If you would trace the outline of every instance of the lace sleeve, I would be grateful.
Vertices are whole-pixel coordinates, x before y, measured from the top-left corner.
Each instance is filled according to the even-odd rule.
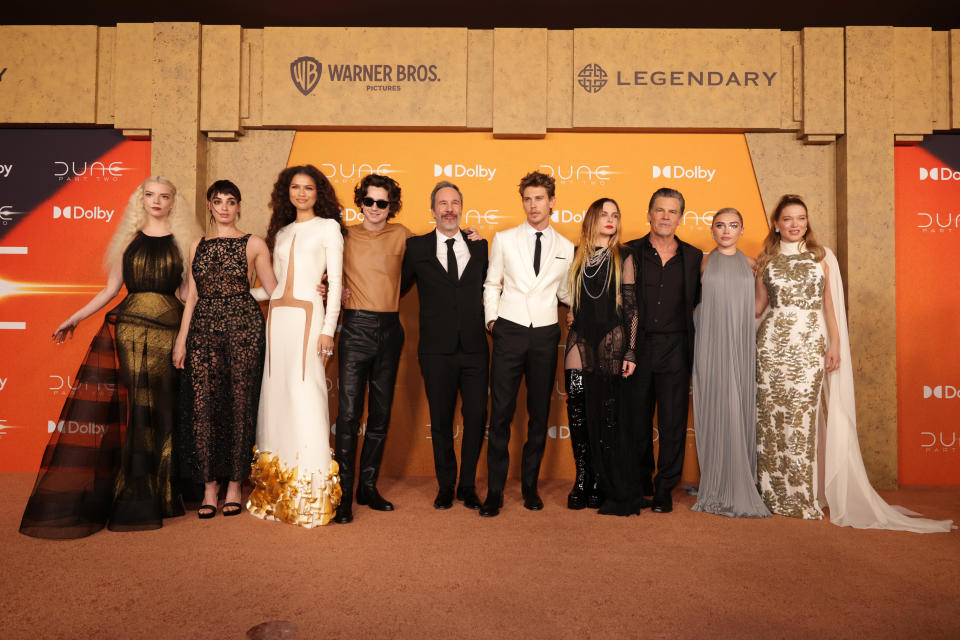
[[[623,265],[622,296],[622,321],[624,334],[626,342],[623,360],[633,363],[637,363],[636,351],[639,325],[636,292],[634,259],[632,254],[628,254],[625,259]]]

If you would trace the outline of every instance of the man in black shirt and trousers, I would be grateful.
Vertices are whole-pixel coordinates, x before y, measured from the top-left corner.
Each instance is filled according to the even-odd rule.
[[[675,232],[682,220],[685,204],[682,194],[674,189],[660,188],[651,196],[647,215],[651,228],[650,234],[628,243],[638,260],[637,293],[639,332],[637,350],[638,362],[634,375],[626,379],[629,391],[629,417],[632,427],[638,435],[641,468],[645,495],[653,495],[653,511],[663,513],[672,511],[671,490],[679,483],[683,466],[694,341],[693,311],[700,298],[700,267],[703,255],[700,250],[676,237]],[[654,469],[652,428],[655,409],[658,417],[659,450],[653,487],[649,480]]]
[[[460,229],[462,213],[462,196],[458,186],[442,180],[431,192],[431,210],[436,223],[436,231],[408,239],[402,267],[402,291],[417,281],[420,306],[420,326],[418,352],[431,418],[431,438],[439,490],[433,506],[442,510],[451,508],[455,496],[469,509],[480,510],[481,504],[475,490],[476,469],[486,427],[488,384],[488,345],[484,323],[483,284],[486,278],[488,262],[486,239],[472,241]],[[453,422],[458,390],[462,400],[463,429],[459,483],[454,445]]]

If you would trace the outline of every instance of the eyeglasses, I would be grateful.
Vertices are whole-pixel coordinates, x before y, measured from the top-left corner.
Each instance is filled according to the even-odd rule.
[[[391,203],[389,201],[381,199],[374,200],[373,198],[367,197],[362,198],[362,204],[367,207],[373,207],[375,204],[377,208],[382,209],[387,209]]]

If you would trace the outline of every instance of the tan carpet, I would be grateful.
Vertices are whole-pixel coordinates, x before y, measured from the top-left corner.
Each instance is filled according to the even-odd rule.
[[[399,507],[391,514],[356,506],[353,524],[306,530],[243,516],[200,521],[193,514],[168,521],[161,530],[130,533],[102,532],[78,541],[35,540],[16,532],[33,474],[0,473],[0,548],[4,549],[0,638],[244,638],[247,630],[264,621],[287,620],[299,626],[295,638],[650,638],[779,637],[956,638],[960,635],[960,533],[927,535],[857,530],[779,517],[756,521],[734,520],[688,511],[694,500],[677,490],[674,514],[618,518],[565,509],[566,481],[549,481],[542,488],[546,510],[536,513],[522,509],[518,486],[511,481],[500,517],[484,520],[458,503],[449,512],[434,511],[435,481],[424,478],[380,481],[382,492]],[[883,493],[885,498],[936,518],[960,519],[960,487],[923,487]]]

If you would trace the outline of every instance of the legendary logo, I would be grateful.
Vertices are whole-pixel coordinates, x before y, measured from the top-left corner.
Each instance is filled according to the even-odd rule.
[[[438,177],[442,176],[460,178],[464,177],[485,179],[488,181],[492,181],[498,168],[485,167],[478,162],[475,166],[466,166],[462,164],[445,164],[447,165],[434,164],[434,177]]]
[[[940,167],[924,168],[919,168],[919,178],[921,181],[929,179],[935,181],[960,181],[960,170],[955,170],[951,167],[945,166]]]
[[[652,165],[652,177],[655,179],[662,177],[669,179],[688,179],[705,180],[710,183],[716,174],[717,169],[707,169],[697,165],[692,168],[687,168],[680,165],[662,165],[664,166]]]
[[[608,78],[606,71],[598,64],[591,63],[584,66],[577,74],[578,83],[587,93],[597,93],[607,84]]]
[[[0,177],[8,177],[12,171],[13,164],[9,164],[5,165],[0,163]]]
[[[0,391],[2,391],[5,387],[9,378],[0,378]]]
[[[84,219],[91,220],[102,220],[109,223],[114,215],[114,210],[103,209],[97,205],[90,209],[86,209],[76,205],[61,207],[53,205],[53,219],[57,219],[80,220]]]
[[[757,71],[730,72],[712,71],[703,71],[659,70],[653,71],[637,70],[632,72],[632,79],[630,72],[616,71],[616,85],[621,86],[708,86],[767,87],[771,87],[777,72]]]
[[[309,56],[303,56],[293,61],[290,65],[290,71],[293,82],[297,89],[305,96],[311,93],[318,83],[322,73],[322,64],[314,58]]]

